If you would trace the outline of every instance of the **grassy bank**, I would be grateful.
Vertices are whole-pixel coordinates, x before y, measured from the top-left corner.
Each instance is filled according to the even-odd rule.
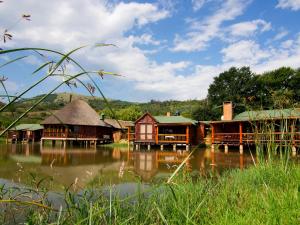
[[[231,171],[219,177],[212,178],[194,177],[184,173],[175,178],[172,184],[162,184],[155,186],[145,195],[139,191],[135,197],[126,198],[103,196],[94,197],[93,200],[84,195],[75,201],[74,195],[67,193],[68,210],[55,212],[44,208],[40,210],[29,210],[26,218],[27,222],[32,222],[32,224],[47,224],[52,222],[62,224],[299,224],[300,220],[300,166],[292,164],[286,165],[279,163],[273,163],[271,164],[264,164],[244,170],[237,170]]]

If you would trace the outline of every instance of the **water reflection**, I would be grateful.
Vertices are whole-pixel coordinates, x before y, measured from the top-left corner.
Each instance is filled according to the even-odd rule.
[[[151,182],[154,178],[170,175],[187,156],[189,152],[181,150],[177,151],[150,151],[144,152],[130,151],[126,148],[117,148],[97,147],[97,149],[78,148],[66,149],[49,147],[45,146],[42,148],[37,144],[4,144],[0,146],[0,164],[6,165],[0,167],[0,178],[12,180],[23,180],[21,172],[33,171],[41,177],[46,176],[52,176],[57,186],[68,186],[76,181],[80,187],[84,187],[95,179],[101,179],[102,183],[122,183],[136,181],[136,175],[144,182]],[[253,163],[251,155],[247,154],[241,155],[237,152],[231,152],[227,154],[220,152],[212,153],[208,150],[202,149],[198,149],[186,163],[185,169],[191,172],[196,172],[203,174],[209,172],[220,173],[224,170],[232,168],[238,168],[242,169]],[[24,168],[20,171],[20,165]]]

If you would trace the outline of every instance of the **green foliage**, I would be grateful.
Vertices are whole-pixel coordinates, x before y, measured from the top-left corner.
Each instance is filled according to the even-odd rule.
[[[133,121],[137,120],[143,113],[140,107],[135,105],[133,105],[126,108],[118,110],[116,114],[118,118],[122,120]]]
[[[183,172],[176,177],[171,184],[161,184],[150,187],[146,190],[142,190],[141,185],[137,184],[137,192],[131,196],[121,196],[113,190],[111,185],[105,193],[94,193],[90,191],[84,191],[79,195],[66,188],[65,195],[64,208],[59,208],[52,205],[45,198],[47,194],[41,196],[40,202],[29,200],[25,203],[20,201],[18,197],[10,196],[9,201],[18,201],[18,205],[13,205],[13,202],[4,204],[7,199],[4,194],[6,189],[0,189],[1,201],[5,210],[1,210],[0,217],[2,223],[12,222],[12,216],[23,215],[23,219],[19,218],[20,222],[31,224],[147,224],[298,224],[300,217],[300,188],[299,184],[300,176],[300,169],[299,165],[291,163],[286,168],[279,163],[265,163],[243,170],[234,170],[214,179],[200,177],[196,175],[192,176]],[[4,214],[11,211],[10,216]]]
[[[300,70],[287,67],[283,67],[278,69],[261,74],[254,74],[248,67],[237,68],[233,67],[228,70],[223,72],[216,77],[214,79],[213,83],[209,86],[207,98],[207,104],[199,105],[197,109],[193,112],[194,119],[203,120],[212,120],[219,119],[222,113],[222,103],[225,101],[232,101],[234,104],[234,113],[237,114],[247,110],[272,109],[295,107],[299,107],[300,99]]]

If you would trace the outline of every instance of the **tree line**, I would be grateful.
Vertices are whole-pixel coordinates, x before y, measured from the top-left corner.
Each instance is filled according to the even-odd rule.
[[[228,70],[221,73],[215,78],[212,84],[210,84],[206,100],[192,113],[192,118],[200,120],[219,120],[222,114],[222,103],[225,101],[232,101],[234,104],[234,113],[237,114],[247,110],[275,109],[300,107],[300,69],[293,69],[289,67],[282,67],[278,69],[259,74],[253,73],[249,67],[243,67],[239,68],[233,67]]]

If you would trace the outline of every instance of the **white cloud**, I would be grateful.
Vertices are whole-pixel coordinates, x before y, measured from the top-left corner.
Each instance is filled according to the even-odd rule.
[[[257,43],[252,40],[243,40],[232,44],[227,47],[222,49],[221,53],[223,54],[223,68],[228,68],[231,66],[250,66],[253,71],[260,73],[271,70],[281,67],[285,66],[289,66],[293,68],[300,68],[299,56],[300,58],[300,33],[295,39],[291,40],[284,41],[275,47],[269,46],[263,48]]]
[[[155,40],[151,34],[144,34],[140,36],[131,36],[128,38],[132,39],[133,43],[144,45],[154,45],[156,46],[161,44],[161,41],[157,40]]]
[[[281,40],[283,38],[288,35],[289,32],[287,30],[283,29],[278,33],[277,33],[273,39],[273,40],[278,41],[276,40]]]
[[[296,11],[300,9],[300,0],[279,0],[278,5],[277,3],[276,8],[289,9]]]
[[[249,1],[229,0],[224,3],[210,16],[201,21],[192,19],[188,22],[190,31],[187,36],[177,36],[174,51],[199,51],[208,46],[210,41],[224,33],[231,33],[239,38],[246,38],[238,33],[247,34],[247,40],[235,40],[222,49],[221,53],[223,57],[222,62],[216,65],[208,64],[195,65],[186,59],[178,59],[178,61],[172,61],[159,62],[147,56],[165,48],[167,44],[164,40],[157,39],[156,34],[150,29],[146,29],[148,24],[154,24],[170,16],[170,11],[158,4],[142,3],[127,3],[115,1],[107,6],[108,1],[86,0],[82,5],[82,0],[64,1],[54,0],[50,2],[46,1],[41,4],[38,0],[30,0],[24,1],[10,0],[0,6],[1,24],[12,24],[19,15],[27,13],[32,15],[32,21],[25,24],[19,24],[12,30],[14,37],[13,41],[9,42],[9,46],[41,46],[66,51],[84,44],[90,44],[103,42],[115,44],[119,47],[107,47],[83,50],[80,54],[74,56],[87,66],[87,69],[102,69],[119,73],[125,76],[114,80],[121,85],[131,83],[128,89],[140,99],[149,100],[151,94],[156,95],[158,99],[200,99],[206,97],[208,85],[213,81],[213,77],[233,66],[250,66],[254,71],[259,72],[277,68],[281,66],[300,67],[300,38],[295,38],[279,43],[273,48],[270,43],[266,48],[250,38],[257,33],[270,29],[270,23],[260,19],[238,23],[230,27],[222,27],[224,23],[233,20],[238,16],[242,14]],[[16,90],[18,87],[11,84],[11,90]],[[73,67],[68,67],[69,72],[76,71]],[[152,93],[147,96],[140,96],[144,93]],[[32,59],[30,63],[36,63]],[[167,3],[172,1],[163,0]]]
[[[228,47],[222,49],[221,53],[225,54],[224,55],[223,60],[225,62],[235,62],[236,65],[251,65],[255,64],[268,57],[269,53],[265,51],[261,50],[258,44],[251,40],[244,40],[237,42],[228,46]]]
[[[32,21],[26,24],[20,24],[12,30],[14,37],[15,43],[32,43],[45,46],[56,46],[56,48],[67,49],[73,48],[82,44],[100,42],[108,42],[112,39],[123,37],[124,33],[135,27],[140,27],[150,23],[156,22],[169,16],[169,12],[163,9],[159,9],[156,5],[147,3],[136,3],[132,2],[127,4],[122,2],[114,5],[114,7],[106,7],[105,1],[87,0],[83,4],[81,0],[65,1],[54,0],[50,2],[46,1],[41,4],[36,0],[30,0],[28,1],[8,1],[1,5],[0,9],[1,17],[5,19],[1,24],[9,24],[25,12],[32,15]],[[10,21],[4,18],[11,18]],[[15,7],[17,3],[18,7]]]
[[[271,23],[265,21],[260,19],[257,19],[257,20],[242,22],[231,25],[228,30],[229,30],[230,35],[235,36],[247,37],[253,35],[258,31],[259,32],[263,32],[267,31],[271,29]]]
[[[208,0],[191,0],[192,6],[194,11],[196,11],[200,10],[207,1]]]
[[[204,50],[208,45],[209,41],[218,36],[221,26],[223,22],[232,20],[243,13],[244,9],[248,5],[250,1],[242,0],[226,0],[221,6],[212,16],[210,16],[203,20],[199,21],[194,21],[190,26],[191,31],[187,35],[186,37],[182,37],[178,35],[175,38],[174,42],[175,46],[174,45],[173,51],[184,51],[188,52]]]

